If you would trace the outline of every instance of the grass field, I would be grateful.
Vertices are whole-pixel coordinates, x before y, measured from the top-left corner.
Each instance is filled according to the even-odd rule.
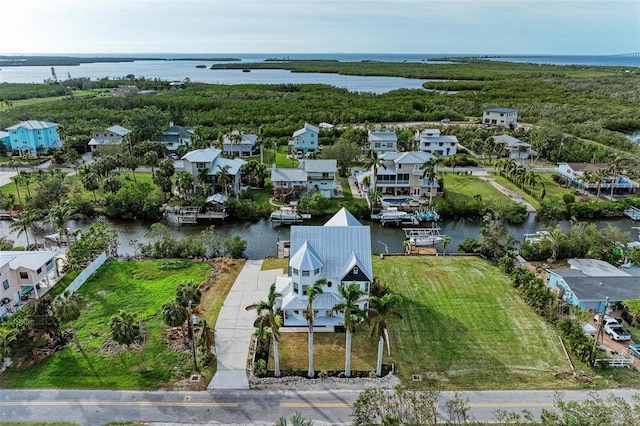
[[[493,201],[499,204],[504,204],[512,202],[509,197],[504,194],[488,183],[476,176],[470,175],[459,175],[447,172],[444,176],[444,184],[447,197],[455,200],[460,199],[471,199],[476,195],[480,195],[484,201]]]
[[[403,383],[411,388],[418,389],[435,386],[442,389],[548,389],[574,387],[573,383],[559,381],[554,374],[569,369],[557,334],[553,327],[535,314],[520,298],[506,276],[485,260],[475,257],[399,257],[374,258],[374,273],[385,286],[402,296],[403,301],[397,308],[404,320],[393,319],[390,326],[391,358],[385,354],[384,362],[394,364]],[[344,334],[315,333],[314,363],[316,370],[340,370],[344,368]],[[307,370],[306,333],[282,333],[281,346],[281,367],[284,372],[288,369]],[[365,323],[354,336],[352,363],[355,370],[371,370],[375,367],[377,341],[369,336],[370,329]],[[422,381],[413,381],[413,375],[419,375]]]
[[[557,334],[552,326],[542,320],[522,301],[505,276],[487,261],[474,257],[387,257],[383,259],[374,258],[374,272],[382,284],[403,297],[403,302],[397,310],[405,317],[402,321],[394,319],[391,325],[392,356],[384,362],[394,361],[399,371],[399,376],[405,384],[416,388],[424,385],[413,381],[411,375],[420,374],[423,382],[440,386],[446,389],[489,389],[552,388],[567,386],[555,379],[554,374],[568,369]]]
[[[111,260],[99,269],[78,291],[86,303],[81,316],[74,324],[85,353],[80,353],[75,344],[70,343],[67,348],[24,370],[10,369],[2,375],[2,388],[63,388],[156,389],[163,386],[169,387],[178,379],[191,373],[193,367],[189,352],[176,352],[170,349],[160,337],[165,327],[160,315],[161,305],[175,298],[175,288],[181,282],[190,280],[200,282],[210,275],[211,265],[203,262],[185,262],[182,269],[162,269],[163,261],[128,262]],[[100,347],[110,338],[109,321],[112,315],[117,314],[120,309],[136,314],[143,322],[147,337],[142,350],[128,350],[118,354],[104,354]]]

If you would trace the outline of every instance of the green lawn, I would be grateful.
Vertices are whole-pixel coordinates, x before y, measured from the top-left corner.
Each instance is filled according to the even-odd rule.
[[[394,364],[403,383],[412,388],[437,387],[443,389],[467,390],[474,389],[548,389],[576,387],[576,383],[561,381],[554,377],[557,372],[570,370],[554,327],[545,322],[526,305],[509,283],[509,278],[485,260],[477,257],[397,257],[374,258],[374,275],[392,291],[402,295],[403,301],[397,308],[404,320],[394,319],[390,323],[391,357],[385,355],[384,362]],[[315,333],[314,365],[317,370],[340,370],[344,368],[344,334]],[[281,333],[281,369],[307,370],[306,344],[307,333]],[[371,370],[375,367],[377,340],[370,337],[370,328],[365,324],[360,327],[354,336],[352,361],[354,370]],[[422,381],[413,381],[413,375],[419,375]],[[275,261],[269,264],[269,268],[279,266]]]
[[[501,192],[490,184],[476,176],[470,175],[459,175],[447,172],[444,176],[444,187],[448,198],[455,199],[467,199],[479,195],[486,201],[493,201],[502,204],[511,202],[510,198]]]
[[[136,262],[110,260],[95,273],[78,291],[86,303],[80,318],[74,323],[85,354],[81,354],[73,342],[65,349],[37,364],[23,370],[10,369],[2,374],[2,388],[57,388],[156,389],[160,387],[169,387],[177,380],[190,374],[193,368],[189,352],[174,352],[160,338],[165,327],[160,315],[161,305],[175,298],[175,288],[181,282],[190,280],[200,282],[210,275],[211,265],[204,262],[186,262],[184,268],[162,270],[163,260]],[[131,349],[119,354],[105,354],[100,347],[110,338],[109,319],[121,309],[136,314],[143,322],[146,333],[146,340],[141,351]]]
[[[540,176],[540,182],[544,183],[545,187],[545,196],[544,201],[563,202],[562,199],[563,195],[568,194],[573,194],[574,190],[569,188],[564,187],[554,182],[551,178],[554,173],[548,172],[544,172],[540,173],[536,173]],[[491,178],[496,180],[496,182],[505,187],[512,190],[520,195],[537,209],[540,207],[540,201],[523,191],[519,186],[514,184],[504,177],[495,172],[490,172]],[[538,193],[542,187],[538,182],[533,189],[534,193]]]
[[[410,387],[421,387],[429,384],[448,389],[551,389],[572,385],[555,379],[554,374],[569,369],[556,332],[552,326],[541,319],[522,301],[506,276],[485,260],[475,257],[387,257],[383,259],[374,258],[374,275],[386,286],[403,297],[403,303],[397,310],[405,317],[402,321],[394,319],[390,326],[392,356],[384,361],[393,363],[397,366],[401,380]],[[422,382],[411,381],[414,374],[421,375]]]

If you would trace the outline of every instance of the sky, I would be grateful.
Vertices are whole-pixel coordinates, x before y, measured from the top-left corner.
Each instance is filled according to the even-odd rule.
[[[38,0],[5,0],[0,7],[3,22],[0,37],[0,54],[60,53],[358,53],[557,54],[592,55],[640,52],[640,0],[477,0],[471,1],[391,0]]]

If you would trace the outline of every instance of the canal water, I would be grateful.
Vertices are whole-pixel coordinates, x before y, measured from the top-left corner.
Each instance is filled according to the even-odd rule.
[[[279,240],[289,240],[290,226],[277,226],[266,218],[255,222],[218,221],[193,225],[184,225],[172,228],[179,238],[186,238],[199,233],[212,223],[221,238],[237,235],[247,241],[246,255],[250,260],[276,256],[276,245]],[[126,256],[135,255],[137,244],[149,242],[148,234],[151,223],[132,221],[117,221],[99,218],[112,224],[118,232],[119,238],[118,253]],[[377,222],[362,220],[363,225],[370,225],[372,249],[374,253],[388,251],[392,253],[403,252],[404,233],[401,226],[382,226]],[[477,238],[482,224],[480,220],[450,220],[439,223],[441,234],[451,236],[451,242],[447,248],[447,252],[456,252],[459,243],[467,237]],[[524,234],[531,233],[554,224],[536,220],[536,214],[529,214],[528,221],[519,225],[505,225],[518,241],[522,241]],[[632,227],[640,225],[626,218],[597,221],[599,227],[604,227],[610,224],[630,233],[631,240],[638,240],[638,230]],[[11,221],[0,221],[0,235],[8,237],[16,241],[16,245],[26,245],[24,234],[17,238],[17,232],[9,230]],[[91,221],[77,221],[70,223],[70,229],[84,229],[90,225]],[[40,242],[44,235],[56,232],[50,228],[37,228],[37,236]],[[304,223],[310,225],[322,225],[329,217],[315,218]],[[567,220],[560,223],[565,229],[571,225]],[[442,251],[441,245],[437,245],[438,250]]]

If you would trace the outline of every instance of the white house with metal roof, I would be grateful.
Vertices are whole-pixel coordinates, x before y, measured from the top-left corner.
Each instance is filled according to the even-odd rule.
[[[315,315],[314,326],[317,331],[334,331],[336,326],[343,326],[343,314],[336,312],[330,312],[335,305],[341,301],[338,291],[339,287],[355,282],[368,296],[373,278],[370,227],[361,225],[344,207],[322,226],[292,226],[290,240],[290,256],[287,276],[276,277],[276,289],[282,296],[276,301],[276,308],[282,311],[283,323],[284,327],[300,327],[308,325],[304,315],[308,305],[307,288],[320,279],[326,279],[327,283],[323,287],[323,294],[314,299],[313,308]],[[368,302],[364,301],[359,304],[362,309],[366,309]]]
[[[368,131],[368,141],[370,150],[375,151],[379,154],[378,155],[389,152],[393,152],[397,151],[397,136],[395,130],[391,129],[374,129]]]
[[[558,163],[557,173],[567,181],[568,185],[577,187],[587,191],[596,192],[599,184],[601,192],[606,193],[611,193],[612,189],[615,192],[620,190],[624,190],[633,193],[640,187],[639,183],[622,174],[618,174],[614,175],[611,171],[611,165],[607,163]],[[601,170],[608,171],[608,175],[598,183],[595,178],[592,180],[585,180],[586,173],[590,173],[594,178]]]
[[[316,191],[325,197],[330,198],[335,195],[334,189],[335,175],[337,171],[337,161],[334,159],[324,159],[318,160],[302,159],[298,168],[272,168],[271,177],[272,187],[275,195],[312,191]]]
[[[454,135],[441,135],[440,129],[425,129],[421,131],[416,131],[415,139],[418,144],[420,151],[434,155],[438,155],[442,157],[455,155],[457,153],[458,141],[457,137]]]
[[[495,107],[484,110],[483,114],[482,123],[489,125],[495,125],[507,127],[512,127],[517,125],[518,113],[517,109],[499,107]]]
[[[42,287],[51,287],[60,276],[56,266],[56,259],[59,251],[0,251],[0,280],[1,284],[0,291],[0,317],[13,313],[21,301],[32,297],[36,299],[40,297]]]
[[[175,125],[173,121],[170,121],[167,129],[163,131],[161,135],[156,138],[154,142],[162,143],[166,148],[169,153],[175,153],[178,149],[191,143],[191,139],[194,133],[192,130],[180,125]]]
[[[420,151],[411,151],[407,152],[392,152],[386,153],[380,156],[384,167],[378,167],[374,178],[376,187],[383,195],[404,196],[421,197],[436,196],[439,186],[436,178],[431,183],[426,175],[423,179],[424,170],[421,167],[427,162],[434,157],[432,154]]]
[[[569,259],[570,268],[548,269],[549,277],[549,286],[568,303],[593,312],[604,312],[607,297],[611,305],[630,299],[640,299],[640,269],[618,268],[602,260],[590,259]]]
[[[62,142],[58,130],[59,124],[44,121],[32,120],[27,120],[4,129],[9,133],[9,142],[11,151],[20,155],[27,154],[35,156],[40,150],[55,149],[62,148]]]
[[[538,153],[533,149],[531,144],[506,134],[501,135],[493,136],[493,140],[495,144],[500,144],[504,145],[503,155],[510,159],[523,160],[529,159]]]
[[[121,125],[115,125],[108,128],[104,131],[92,132],[92,137],[88,144],[90,148],[91,152],[95,152],[99,147],[108,146],[119,146],[125,141],[127,136],[132,132]]]
[[[220,186],[217,182],[217,174],[227,166],[229,166],[227,171],[233,178],[228,188],[236,193],[241,190],[241,167],[247,163],[244,159],[230,159],[222,157],[222,151],[215,148],[210,148],[206,149],[200,149],[189,152],[182,157],[184,170],[188,172],[193,176],[195,185],[199,187],[202,183],[199,178],[200,170],[207,169],[207,176],[204,183],[214,184],[214,192],[218,189],[225,191],[227,188],[215,188]]]
[[[229,156],[234,156],[243,157],[255,155],[257,152],[257,146],[258,136],[254,134],[248,134],[235,130],[228,134],[224,135],[222,143],[223,150],[223,154]]]
[[[289,154],[295,154],[300,158],[310,152],[315,152],[319,151],[319,141],[318,137],[319,133],[319,128],[310,124],[305,123],[304,127],[294,132],[292,140],[289,141]]]

